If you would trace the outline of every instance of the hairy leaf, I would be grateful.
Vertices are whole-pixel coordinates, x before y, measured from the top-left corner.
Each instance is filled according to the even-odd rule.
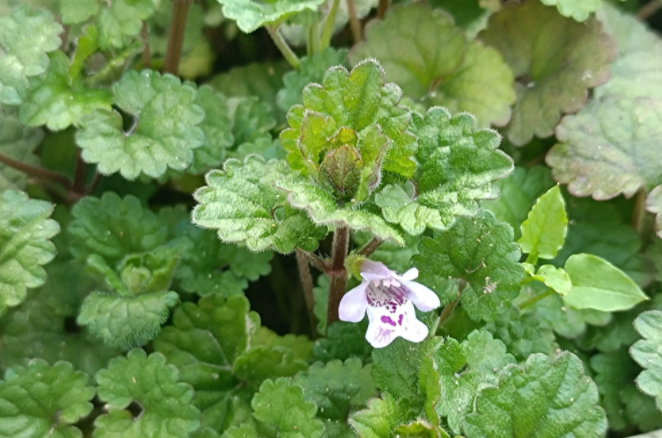
[[[99,12],[96,16],[95,22],[99,32],[99,44],[102,49],[120,48],[127,45],[131,39],[139,34],[142,27],[142,21],[150,17],[154,12],[154,2],[151,0],[114,0],[110,3],[103,3]]]
[[[543,327],[541,322],[537,315],[531,314],[522,314],[515,308],[511,308],[510,312],[506,312],[493,322],[486,325],[485,328],[506,345],[508,352],[512,354],[518,361],[524,361],[529,356],[534,353],[543,353],[548,355],[554,352],[558,347],[552,330],[548,327]]]
[[[369,401],[367,409],[352,414],[349,419],[349,423],[356,431],[361,438],[390,438],[398,425],[402,422],[408,419],[405,405],[387,393],[383,393],[382,398],[374,398]]]
[[[296,14],[308,10],[316,10],[318,6],[322,4],[325,0],[279,0],[267,3],[260,3],[249,0],[218,0],[223,6],[223,12],[224,16],[236,22],[241,31],[246,33],[250,33],[263,26],[268,25],[275,25]]]
[[[591,357],[590,363],[591,367],[596,373],[595,380],[601,399],[601,406],[605,409],[609,423],[610,428],[614,430],[621,430],[627,427],[628,423],[625,412],[625,404],[620,396],[620,392],[627,387],[632,384],[636,375],[637,369],[635,364],[625,351],[619,351],[615,353],[607,354],[600,353]]]
[[[658,409],[662,410],[662,356],[660,353],[660,346],[662,343],[662,311],[656,310],[641,313],[634,322],[635,329],[645,338],[636,342],[629,351],[636,362],[644,368],[637,378],[637,386],[645,393],[655,397]]]
[[[20,123],[15,109],[8,106],[4,106],[0,108],[0,152],[5,156],[29,165],[38,165],[40,160],[34,153],[35,148],[39,145],[44,137],[43,133],[40,129],[27,128]],[[18,170],[0,163],[0,192],[10,189],[23,190],[28,179],[28,175]]]
[[[204,134],[206,144],[193,150],[193,160],[188,172],[196,174],[200,174],[210,169],[218,166],[223,160],[225,156],[225,149],[231,146],[234,142],[234,136],[232,130],[232,120],[229,113],[229,109],[227,99],[221,94],[213,90],[208,84],[199,88],[196,94],[195,102],[205,113],[205,117],[200,126]]]
[[[591,14],[595,13],[600,8],[601,4],[600,0],[541,0],[543,4],[550,6],[556,6],[561,15],[572,18],[579,22],[583,22],[587,20]]]
[[[321,338],[315,342],[313,350],[316,359],[326,362],[336,359],[343,361],[353,357],[355,357],[364,361],[370,358],[373,348],[365,339],[365,333],[368,327],[363,323],[354,324],[341,321],[337,321],[328,326],[327,337]]]
[[[60,9],[62,16],[62,22],[68,25],[82,23],[98,12],[99,8],[99,4],[98,0],[60,0]]]

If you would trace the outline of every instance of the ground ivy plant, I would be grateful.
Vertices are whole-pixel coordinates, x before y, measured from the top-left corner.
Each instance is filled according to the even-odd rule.
[[[662,153],[662,48],[659,0],[112,0],[7,0],[0,3],[0,437],[115,438],[575,438],[630,437],[662,428]]]

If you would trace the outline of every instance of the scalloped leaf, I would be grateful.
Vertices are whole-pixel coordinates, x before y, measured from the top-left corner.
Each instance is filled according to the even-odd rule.
[[[662,185],[659,185],[652,190],[648,196],[646,200],[646,209],[650,212],[656,215],[655,228],[659,237],[662,238]]]
[[[0,109],[0,153],[8,157],[29,165],[39,165],[40,159],[33,153],[39,144],[40,144],[44,137],[43,131],[39,129],[28,128],[21,124],[18,118],[17,111],[14,107],[2,106]],[[24,189],[28,180],[28,175],[4,164],[0,163],[0,192],[10,189],[20,190]]]
[[[225,162],[223,170],[213,170],[206,175],[207,186],[196,191],[194,196],[198,204],[194,209],[192,215],[193,222],[206,228],[216,229],[221,240],[228,242],[244,242],[251,251],[263,251],[271,248],[282,253],[290,253],[297,247],[311,251],[317,248],[319,240],[326,236],[326,230],[313,224],[306,214],[288,206],[283,193],[274,187],[275,183],[290,172],[285,162],[272,160],[268,162],[257,156],[247,156],[243,162],[232,158]]]
[[[421,3],[391,8],[383,21],[372,21],[366,30],[366,40],[353,48],[348,57],[353,65],[368,57],[374,57],[384,65],[387,80],[394,82],[401,86],[406,96],[422,101],[429,106],[441,105],[455,112],[466,111],[475,114],[481,126],[497,125],[504,126],[510,118],[510,108],[516,98],[513,88],[513,74],[496,50],[475,41],[468,42],[461,28],[454,26],[452,18],[439,10],[435,10],[426,4]]]
[[[487,27],[477,37],[486,44],[497,49],[511,68],[516,78],[515,87],[518,94],[511,121],[506,130],[507,137],[514,145],[523,146],[535,136],[543,138],[551,136],[562,115],[578,111],[586,101],[588,89],[603,84],[609,78],[609,65],[616,55],[615,46],[609,37],[603,33],[600,22],[593,16],[583,24],[564,17],[553,8],[545,6],[538,1],[528,0],[521,3],[511,2],[490,17]]]
[[[561,15],[572,18],[576,21],[583,22],[587,20],[591,14],[595,13],[600,7],[602,3],[600,0],[541,0],[542,3],[548,6],[556,6],[556,7]]]
[[[139,34],[142,27],[142,22],[147,19],[154,13],[155,9],[153,0],[114,0],[110,3],[104,3],[95,18],[95,22],[99,32],[99,44],[102,49],[106,50],[114,48],[121,48],[127,45]]]
[[[25,96],[25,92],[29,85],[29,78],[43,74],[47,70],[49,63],[48,53],[57,50],[61,44],[59,34],[63,32],[62,26],[56,22],[52,14],[44,10],[32,11],[28,5],[22,5],[13,9],[11,13],[0,17],[0,46],[3,50],[0,54],[0,102],[9,105],[18,105],[22,103]]]
[[[98,384],[98,397],[106,403],[108,413],[98,416],[95,421],[95,435],[102,438],[119,437],[152,438],[187,438],[200,426],[200,411],[191,403],[195,393],[189,384],[180,382],[178,369],[172,365],[166,365],[165,357],[159,353],[153,353],[147,356],[143,349],[135,349],[130,351],[126,357],[119,357],[111,360],[107,368],[99,371],[96,376]],[[138,418],[134,418],[131,412],[127,409],[132,402],[138,403],[143,410]]]
[[[118,172],[126,179],[133,180],[142,174],[155,178],[161,177],[168,168],[180,171],[187,169],[193,161],[193,150],[205,145],[205,134],[199,125],[205,117],[203,109],[195,104],[196,90],[191,84],[182,84],[178,78],[169,74],[162,75],[150,70],[135,71],[130,69],[112,88],[114,104],[134,118],[134,124],[128,132],[124,132],[122,117],[118,111],[98,110],[82,118],[79,125],[83,128],[76,133],[76,142],[82,149],[82,157],[86,162],[97,164],[100,172],[107,175]]]
[[[218,0],[223,6],[223,12],[224,16],[236,22],[240,30],[245,33],[250,33],[265,25],[276,25],[293,16],[304,11],[314,11],[326,0],[279,0],[272,2],[265,3],[248,0]]]
[[[91,401],[95,394],[95,388],[88,385],[88,376],[80,371],[75,371],[69,362],[57,362],[52,367],[42,360],[33,360],[28,363],[26,367],[16,366],[6,371],[4,380],[0,382],[0,434],[7,436],[19,436],[27,438],[40,438],[45,436],[62,437],[79,437],[83,434],[74,424],[89,414],[93,408]]]
[[[645,393],[655,397],[657,408],[662,411],[662,356],[660,353],[660,347],[662,344],[662,311],[658,310],[652,310],[640,314],[634,322],[635,328],[644,339],[638,341],[630,348],[630,353],[634,360],[644,368],[636,380],[638,387]]]
[[[399,224],[408,234],[419,235],[428,227],[438,230],[449,229],[458,215],[471,216],[478,211],[478,200],[496,198],[497,192],[492,183],[496,180],[507,176],[513,169],[512,159],[498,149],[500,137],[496,132],[485,129],[476,130],[474,118],[467,114],[459,114],[452,117],[446,109],[434,106],[428,110],[424,116],[414,113],[411,130],[418,138],[419,149],[416,155],[419,164],[413,179],[416,190],[415,198],[406,192],[404,187],[393,185],[386,186],[374,196],[376,204],[381,207],[385,219],[389,222]]]
[[[48,202],[30,199],[25,193],[13,190],[8,190],[0,194],[0,314],[6,311],[7,307],[17,306],[24,301],[27,295],[27,289],[35,288],[44,284],[47,274],[42,266],[52,261],[56,254],[55,245],[49,240],[61,231],[59,224],[55,221],[49,218],[53,212],[54,206]]]
[[[88,20],[89,18],[97,13],[99,9],[99,4],[98,0],[60,0],[60,9],[63,24],[75,24],[82,23]]]

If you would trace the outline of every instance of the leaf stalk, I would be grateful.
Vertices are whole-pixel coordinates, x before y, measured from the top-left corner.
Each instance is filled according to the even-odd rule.
[[[169,33],[168,42],[164,65],[164,72],[179,75],[179,67],[182,53],[187,19],[189,10],[192,0],[173,0],[172,16]]]
[[[333,0],[330,10],[326,17],[323,25],[323,29],[320,41],[320,51],[323,51],[330,46],[331,41],[336,17],[340,2],[340,0]]]
[[[359,43],[362,39],[362,33],[361,24],[358,18],[357,14],[354,0],[346,0],[347,6],[350,22],[350,26],[354,41],[354,43]]]
[[[282,54],[287,61],[293,68],[298,69],[300,63],[299,59],[284,39],[277,26],[265,25],[266,28],[275,44]]]
[[[312,276],[310,271],[309,260],[303,251],[297,248],[295,252],[298,269],[302,286],[309,318],[311,332],[313,338],[317,338],[317,323],[314,312],[314,306],[315,304],[313,288],[314,288]]]

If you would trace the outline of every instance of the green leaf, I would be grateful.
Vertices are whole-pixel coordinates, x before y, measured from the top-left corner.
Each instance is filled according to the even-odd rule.
[[[542,265],[538,270],[538,272],[532,277],[535,279],[543,282],[547,286],[559,294],[563,296],[567,295],[570,291],[572,284],[571,279],[568,274],[564,269],[556,267],[552,265]]]
[[[629,421],[637,426],[642,432],[648,432],[659,429],[662,425],[662,415],[656,406],[655,400],[651,397],[643,393],[634,385],[630,385],[621,391],[621,398],[625,405],[625,413]]]
[[[319,226],[329,225],[347,227],[353,230],[366,230],[383,240],[391,240],[400,245],[404,244],[403,236],[397,230],[388,224],[379,216],[366,209],[356,208],[350,203],[339,209],[334,197],[316,183],[304,177],[290,175],[276,182],[277,187],[287,193],[287,200],[292,207],[305,211],[312,222]]]
[[[420,254],[413,257],[413,264],[421,271],[421,282],[434,289],[440,296],[443,305],[459,298],[462,305],[472,319],[476,321],[492,321],[500,314],[510,309],[510,300],[516,297],[520,289],[519,282],[524,274],[524,268],[519,264],[520,252],[513,239],[513,231],[507,224],[497,223],[493,215],[482,209],[475,218],[463,217],[458,219],[453,227],[447,231],[437,232],[434,238],[424,237],[419,246]]]
[[[17,306],[26,299],[27,290],[40,286],[45,282],[47,275],[43,267],[55,257],[56,249],[50,239],[60,231],[60,227],[57,222],[49,218],[53,211],[54,206],[48,202],[29,199],[25,193],[13,190],[8,190],[0,194],[0,315],[9,307]]]
[[[8,106],[1,106],[0,112],[0,151],[3,155],[26,164],[35,166],[39,164],[40,160],[33,152],[41,142],[44,137],[43,132],[38,129],[27,128],[20,123],[18,118],[16,109]],[[28,175],[25,173],[0,163],[0,192],[10,189],[20,190],[24,189],[28,180]]]
[[[620,391],[632,384],[637,372],[636,366],[625,350],[619,352],[608,354],[597,354],[591,357],[590,363],[591,367],[596,373],[595,380],[601,399],[601,406],[605,409],[609,423],[610,428],[614,430],[621,430],[626,428],[629,422],[626,417],[625,410],[625,405],[620,395]]]
[[[549,6],[556,6],[560,14],[566,17],[570,17],[579,22],[583,22],[587,20],[591,14],[595,13],[600,7],[602,3],[598,0],[541,0],[542,3]]]
[[[267,380],[261,385],[260,390],[254,397],[252,403],[255,418],[276,428],[279,437],[288,438],[320,438],[324,432],[323,423],[315,418],[317,408],[313,402],[305,401],[302,388],[290,384],[288,379],[282,378],[275,381]]]
[[[659,237],[662,238],[662,184],[653,189],[646,199],[646,210],[656,215],[655,228]]]
[[[99,43],[101,48],[105,50],[113,48],[120,48],[125,46],[135,37],[139,34],[142,27],[142,22],[151,16],[154,12],[154,4],[152,0],[114,0],[112,3],[103,5],[96,17],[95,23],[99,31]]]
[[[305,57],[301,58],[299,68],[284,75],[282,79],[283,83],[283,88],[277,93],[277,104],[282,110],[289,111],[292,106],[303,104],[302,93],[305,87],[311,83],[321,83],[326,72],[332,67],[345,64],[345,60],[347,56],[347,50],[330,47],[321,52],[311,57]]]
[[[510,118],[510,105],[514,103],[516,97],[513,88],[513,74],[497,51],[476,41],[468,42],[461,28],[454,26],[452,18],[439,10],[434,10],[424,4],[413,4],[405,7],[391,8],[383,21],[372,22],[366,31],[366,40],[352,49],[349,58],[352,64],[356,64],[365,58],[375,58],[384,64],[387,80],[400,84],[406,96],[421,100],[429,105],[441,105],[455,112],[466,111],[475,114],[481,126],[497,125],[504,126]]]
[[[97,13],[99,9],[99,4],[98,0],[60,0],[60,10],[62,17],[62,22],[68,25],[82,23],[88,20],[89,18]]]
[[[411,118],[408,108],[398,105],[401,97],[401,89],[394,84],[385,83],[383,68],[374,60],[367,60],[355,66],[351,73],[341,66],[331,68],[327,71],[321,84],[310,84],[303,89],[303,106],[293,106],[288,113],[289,128],[281,132],[280,137],[283,147],[288,151],[287,160],[290,167],[320,182],[318,172],[323,159],[327,153],[341,146],[348,146],[357,150],[362,160],[361,182],[356,191],[358,200],[364,200],[378,184],[382,170],[410,178],[416,167],[412,157],[416,149],[415,137],[406,130]]]
[[[510,124],[506,129],[506,135],[513,144],[521,146],[527,143],[535,136],[543,138],[551,136],[563,113],[574,113],[583,106],[587,96],[587,90],[608,81],[609,65],[615,57],[615,47],[609,37],[602,33],[600,22],[594,16],[582,23],[563,17],[553,8],[544,6],[539,1],[527,1],[522,4],[510,3],[490,17],[487,28],[477,36],[484,43],[497,49],[512,69],[516,80],[517,99]]]
[[[166,242],[168,231],[166,224],[157,216],[149,210],[142,207],[138,199],[130,195],[123,199],[113,192],[107,192],[101,198],[87,197],[79,201],[72,209],[73,219],[69,226],[68,230],[71,237],[71,252],[78,259],[84,261],[90,254],[100,254],[109,264],[114,265],[128,254],[147,252],[153,250]]]
[[[69,362],[57,362],[52,367],[42,360],[33,360],[25,367],[17,366],[6,371],[4,381],[0,381],[0,434],[7,436],[19,436],[29,438],[40,438],[46,436],[69,438],[81,437],[82,433],[74,424],[89,414],[93,408],[91,401],[95,393],[95,389],[88,385],[88,376],[80,371],[75,371]]]
[[[205,134],[199,126],[205,116],[203,109],[195,104],[196,90],[191,84],[182,84],[178,78],[169,74],[161,74],[148,70],[139,72],[132,70],[124,74],[121,80],[113,85],[114,104],[133,117],[133,125],[127,133],[123,129],[122,117],[118,111],[98,110],[82,118],[80,122],[82,129],[76,134],[76,143],[83,149],[82,156],[86,162],[97,164],[100,173],[111,174],[119,171],[124,178],[132,180],[143,174],[155,178],[162,176],[168,168],[181,171],[190,166],[193,161],[193,149],[205,145]]]
[[[368,399],[375,395],[376,389],[371,377],[371,365],[363,366],[360,360],[353,358],[343,362],[336,360],[323,364],[319,362],[313,365],[305,372],[299,373],[292,380],[292,384],[300,386],[303,390],[303,399],[317,405],[319,417],[332,420],[344,420],[351,408],[365,406]]]
[[[644,339],[636,342],[629,351],[635,361],[644,368],[637,378],[637,385],[643,392],[654,397],[659,410],[662,410],[662,356],[659,350],[662,343],[662,311],[656,310],[641,313],[634,322],[635,328]]]
[[[223,12],[224,16],[236,22],[240,30],[245,33],[250,33],[265,25],[275,25],[298,13],[308,10],[315,11],[320,4],[324,3],[324,0],[280,0],[268,3],[259,3],[249,0],[218,0],[223,6]]]
[[[86,298],[77,319],[78,324],[88,327],[91,333],[100,338],[108,345],[113,347],[126,348],[143,345],[158,335],[161,329],[161,325],[166,321],[169,315],[169,308],[175,306],[179,300],[179,295],[175,292],[162,291],[142,294],[137,296],[125,296],[95,291]]]
[[[549,169],[543,166],[535,166],[530,168],[516,167],[513,173],[506,178],[496,181],[495,185],[499,188],[500,196],[496,199],[483,201],[481,205],[492,212],[499,221],[508,223],[514,228],[515,238],[519,240],[521,236],[521,230],[520,226],[527,218],[528,214],[538,198],[554,185]]]
[[[374,398],[369,401],[367,409],[352,414],[349,419],[349,423],[356,431],[360,438],[390,438],[398,425],[402,422],[408,420],[406,410],[405,404],[395,398],[388,393],[383,393],[381,398]]]
[[[387,221],[398,224],[409,234],[419,235],[428,227],[438,230],[448,229],[458,215],[475,215],[478,210],[478,200],[494,198],[498,195],[496,189],[492,184],[495,180],[507,176],[513,169],[512,159],[498,149],[500,138],[496,132],[484,129],[480,130],[475,129],[475,121],[470,115],[462,114],[451,117],[448,111],[438,106],[428,110],[424,117],[414,112],[411,130],[418,138],[419,147],[416,157],[420,163],[413,179],[416,189],[415,197],[407,193],[403,187],[389,184],[375,196],[375,202],[380,206]]]
[[[108,413],[100,416],[95,420],[95,436],[101,437],[170,438],[186,438],[200,426],[200,411],[191,403],[195,391],[187,384],[179,381],[179,372],[174,365],[166,365],[165,357],[159,353],[153,353],[148,356],[142,349],[135,349],[130,351],[126,357],[119,357],[112,360],[106,369],[99,371],[96,376],[98,383],[98,397],[106,403]],[[127,409],[132,402],[138,403],[142,410],[139,417],[134,418],[131,412]]]
[[[350,323],[338,321],[331,324],[328,328],[327,337],[318,339],[314,344],[313,351],[316,359],[326,362],[336,359],[343,361],[353,357],[357,358],[365,362],[371,355],[373,349],[369,343],[365,340],[365,334],[368,326],[364,323]]]
[[[481,390],[475,402],[474,412],[467,416],[464,426],[465,435],[469,438],[509,436],[546,437],[560,437],[572,434],[588,438],[603,437],[607,429],[607,422],[604,411],[598,406],[598,391],[592,380],[584,375],[582,363],[577,357],[565,351],[552,359],[540,354],[531,355],[522,367],[516,366],[506,367],[500,374],[498,387],[487,387]]]
[[[642,187],[649,190],[662,182],[662,162],[656,159],[652,159],[660,133],[659,118],[662,114],[662,101],[653,100],[645,97],[633,98],[617,95],[610,95],[593,100],[577,114],[565,118],[556,130],[557,138],[560,142],[551,149],[546,158],[547,162],[552,168],[552,174],[557,181],[567,184],[569,192],[576,196],[591,196],[597,200],[610,199],[622,193],[627,197],[631,197]]]
[[[254,96],[250,97],[244,97],[232,98],[228,100],[229,110],[229,114],[233,122],[232,132],[234,136],[234,145],[238,146],[244,143],[255,141],[262,138],[266,138],[271,139],[270,130],[275,127],[276,121],[272,115],[269,106]]]
[[[177,366],[181,374],[181,381],[191,384],[196,391],[194,405],[202,411],[202,425],[220,430],[228,414],[228,407],[231,391],[238,384],[232,373],[232,367],[237,357],[247,351],[254,339],[261,320],[255,312],[249,312],[249,303],[245,297],[232,297],[225,299],[215,295],[203,298],[196,304],[188,302],[181,304],[174,314],[172,326],[166,326],[154,343],[155,350],[165,355],[168,363]]]
[[[55,51],[50,56],[51,62],[48,70],[45,75],[32,80],[30,86],[26,92],[26,98],[19,111],[19,117],[22,123],[28,126],[36,126],[45,125],[51,130],[59,130],[64,129],[71,125],[77,125],[83,116],[92,112],[97,109],[105,109],[110,110],[111,100],[111,95],[108,90],[96,89],[87,89],[77,81],[72,81],[69,76],[70,60],[62,51]]]
[[[249,155],[254,154],[262,156],[267,161],[274,159],[281,160],[285,160],[286,156],[286,152],[282,147],[278,139],[273,140],[268,137],[261,137],[252,142],[243,143],[234,151],[228,152],[230,157],[242,160]]]
[[[577,254],[569,257],[565,264],[565,268],[572,282],[570,290],[563,298],[566,304],[578,309],[593,309],[610,312],[628,309],[648,298],[634,282],[627,275],[610,263],[603,259],[589,254]]]
[[[539,198],[529,213],[528,218],[521,225],[522,237],[517,241],[523,252],[529,254],[533,264],[537,258],[553,259],[563,245],[567,231],[568,220],[565,209],[565,203],[558,184]]]
[[[436,371],[439,375],[439,381],[441,396],[435,408],[438,414],[447,418],[448,424],[453,431],[457,434],[461,433],[464,417],[472,411],[474,401],[479,389],[485,386],[497,386],[499,381],[498,373],[507,365],[516,363],[515,358],[506,352],[506,347],[500,340],[495,340],[489,332],[483,331],[473,331],[462,344],[450,337],[433,356]]]
[[[231,158],[225,162],[223,170],[213,170],[206,175],[207,186],[198,190],[194,195],[198,204],[194,209],[192,214],[193,222],[201,226],[218,230],[219,237],[225,242],[244,242],[251,251],[263,251],[271,248],[282,253],[290,253],[297,247],[311,251],[317,248],[319,240],[326,234],[325,229],[315,226],[304,212],[290,208],[285,201],[285,195],[274,187],[275,182],[284,177],[288,171],[287,165],[281,161],[266,162],[261,157],[249,156],[242,162]]]
[[[543,353],[549,355],[558,349],[554,334],[550,327],[543,327],[540,320],[537,315],[528,313],[522,314],[515,308],[511,308],[510,312],[506,312],[493,322],[486,325],[485,329],[490,332],[498,339],[502,341],[506,346],[508,351],[519,361],[524,361],[529,356],[534,353]]]
[[[232,369],[233,374],[242,380],[249,381],[257,385],[268,379],[275,379],[281,377],[290,377],[308,368],[308,363],[304,360],[299,359],[294,350],[283,345],[258,345],[252,348],[237,358]]]
[[[214,91],[209,85],[204,85],[198,89],[195,100],[195,104],[199,106],[205,113],[205,117],[200,125],[205,137],[205,141],[204,145],[193,150],[193,162],[187,172],[195,174],[201,174],[212,168],[217,167],[223,160],[225,156],[225,149],[231,146],[234,142],[234,136],[232,130],[232,120],[230,116],[228,104],[227,100],[224,95]]]
[[[29,6],[23,5],[13,9],[10,14],[3,14],[0,18],[0,46],[3,50],[0,56],[0,103],[11,105],[20,105],[25,97],[25,92],[29,85],[29,78],[43,74],[47,70],[49,63],[48,53],[57,50],[61,44],[59,35],[63,30],[62,26],[56,22],[53,16],[45,10],[33,11]]]

